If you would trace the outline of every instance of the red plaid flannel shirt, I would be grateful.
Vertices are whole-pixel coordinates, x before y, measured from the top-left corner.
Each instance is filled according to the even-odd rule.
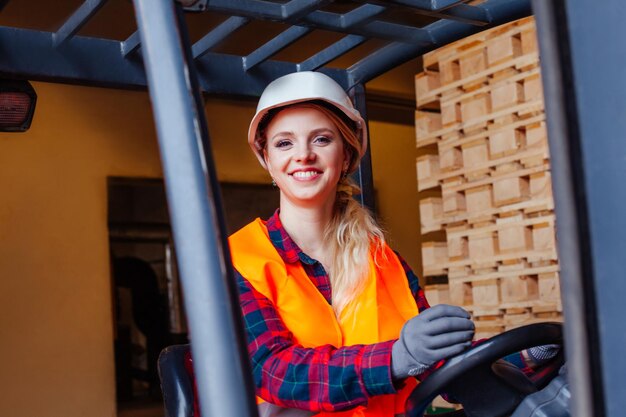
[[[236,271],[240,298],[257,395],[274,404],[288,408],[296,408],[317,411],[339,411],[366,404],[371,396],[396,392],[390,371],[391,349],[394,340],[367,345],[346,346],[339,348],[328,345],[312,348],[305,348],[296,345],[289,330],[285,327],[272,303],[257,291]],[[271,241],[284,261],[291,263],[300,262],[309,277],[330,304],[332,299],[329,277],[322,264],[304,254],[286,232],[281,223],[277,211],[266,223]],[[406,263],[400,258],[406,274],[407,281],[420,311],[429,307],[417,277]]]

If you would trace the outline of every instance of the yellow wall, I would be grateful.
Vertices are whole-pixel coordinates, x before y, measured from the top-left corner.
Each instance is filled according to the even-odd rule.
[[[418,197],[417,193],[415,131],[413,126],[401,125],[372,121],[369,126],[372,157],[373,172],[377,209],[381,223],[386,230],[389,242],[394,249],[398,251],[418,275],[422,271],[420,246]]]
[[[207,123],[209,127],[210,137],[219,179],[226,182],[264,183],[269,185],[271,178],[261,166],[251,150],[247,142],[247,133],[249,124],[255,112],[256,103],[247,101],[241,102],[226,100],[208,99],[206,108]]]
[[[2,359],[0,415],[27,417],[58,416],[115,416],[115,399],[111,297],[107,220],[107,175],[160,177],[160,169],[147,94],[139,92],[121,92],[103,89],[32,83],[39,94],[35,118],[30,130],[24,134],[0,134],[0,341],[0,355]]]

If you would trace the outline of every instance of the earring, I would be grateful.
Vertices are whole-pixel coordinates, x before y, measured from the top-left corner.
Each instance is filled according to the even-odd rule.
[[[345,171],[343,171],[341,176],[341,180],[345,180],[347,178],[348,174],[347,170]]]
[[[272,178],[271,184],[273,187],[277,187],[277,185],[274,179]]]

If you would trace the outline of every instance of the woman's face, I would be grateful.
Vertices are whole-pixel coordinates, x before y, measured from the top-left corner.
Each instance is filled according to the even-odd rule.
[[[322,206],[335,198],[336,188],[342,174],[348,167],[348,160],[341,135],[332,121],[323,113],[315,108],[300,106],[293,106],[280,111],[269,123],[266,130],[266,144],[264,155],[269,172],[281,191],[281,198],[286,198],[293,204],[301,206]]]

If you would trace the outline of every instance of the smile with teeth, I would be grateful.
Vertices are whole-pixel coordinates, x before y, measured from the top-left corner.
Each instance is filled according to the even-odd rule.
[[[297,171],[291,174],[295,179],[301,179],[303,180],[310,179],[319,175],[321,172],[313,170],[308,170],[310,171]]]

